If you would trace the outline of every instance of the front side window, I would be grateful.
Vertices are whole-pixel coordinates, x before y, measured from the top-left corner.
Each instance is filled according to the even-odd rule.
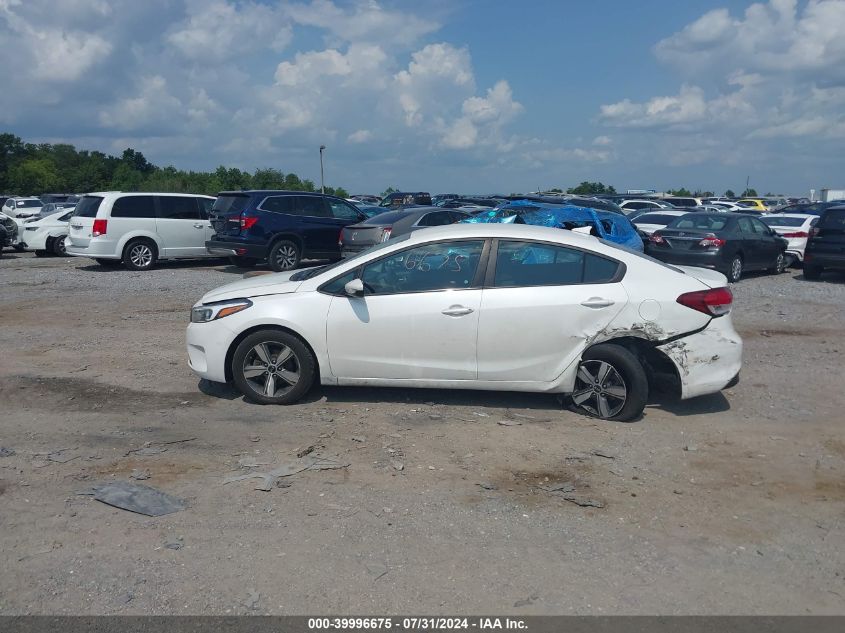
[[[771,236],[771,230],[764,224],[758,220],[754,219],[751,219],[753,229],[757,235],[762,236]]]
[[[499,242],[494,280],[494,287],[517,287],[566,285],[586,283],[607,283],[616,277],[619,265],[616,261],[574,249],[541,243],[521,242],[506,242]]]
[[[328,203],[331,210],[332,218],[344,220],[359,220],[361,216],[358,211],[348,204],[339,200],[333,200],[329,199]]]
[[[155,218],[156,216],[153,196],[124,196],[114,201],[111,213],[111,218]]]
[[[196,199],[191,197],[177,196],[159,196],[159,219],[185,219],[194,220],[199,219],[199,211]]]
[[[484,240],[433,243],[391,254],[364,267],[361,277],[364,284],[365,294],[376,295],[462,289],[471,287],[479,264],[484,244]]]

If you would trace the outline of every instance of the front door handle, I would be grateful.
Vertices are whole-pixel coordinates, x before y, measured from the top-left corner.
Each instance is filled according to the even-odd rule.
[[[592,297],[582,302],[581,301],[581,305],[586,307],[593,308],[601,308],[608,307],[614,305],[614,301],[598,297]]]
[[[205,225],[201,224],[194,224],[193,227],[198,229],[202,229],[205,228]]]
[[[442,314],[455,317],[462,316],[472,313],[474,309],[458,305],[454,305],[442,311]]]

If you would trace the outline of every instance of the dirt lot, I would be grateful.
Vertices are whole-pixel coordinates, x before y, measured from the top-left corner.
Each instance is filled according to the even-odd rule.
[[[845,379],[842,372],[845,286],[840,275],[806,283],[798,272],[749,278],[736,285],[735,322],[747,344],[742,382],[722,395],[685,402],[653,402],[642,421],[631,424],[600,423],[563,410],[551,396],[501,393],[317,388],[306,403],[285,408],[249,405],[230,391],[201,386],[185,364],[184,333],[189,307],[202,293],[244,273],[219,262],[167,264],[149,274],[103,268],[86,259],[41,259],[6,252],[0,263],[0,445],[15,452],[0,458],[0,614],[444,613],[616,613],[844,614],[845,605]],[[97,482],[128,478],[133,470],[150,472],[147,484],[188,500],[189,509],[155,519],[131,513],[77,494]],[[311,444],[317,454],[350,464],[346,469],[300,472],[268,492],[253,490],[259,479],[223,484],[224,477],[250,472],[239,463],[280,464]],[[150,455],[129,452],[146,446],[167,450]]]

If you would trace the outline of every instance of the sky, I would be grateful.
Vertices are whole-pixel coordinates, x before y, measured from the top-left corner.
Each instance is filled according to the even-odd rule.
[[[378,193],[389,187],[437,192],[522,192],[600,180],[621,190],[678,188],[740,192],[748,181],[757,191],[806,196],[810,188],[845,188],[845,0],[772,0],[756,3],[727,0],[521,0],[297,0],[0,0],[0,128],[31,142],[63,142],[116,154],[131,146],[153,163],[187,169],[272,167],[319,182],[319,145],[325,145],[325,182],[358,193]]]

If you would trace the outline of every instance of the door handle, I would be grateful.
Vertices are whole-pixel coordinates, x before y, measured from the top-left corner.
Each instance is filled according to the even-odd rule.
[[[614,305],[614,301],[598,297],[592,297],[582,302],[581,301],[581,305],[586,307],[593,308],[601,308],[608,307]]]
[[[193,224],[193,227],[199,229],[205,228],[206,227],[202,224]]]
[[[455,317],[462,316],[472,313],[474,309],[458,305],[454,305],[442,311],[442,314]]]

